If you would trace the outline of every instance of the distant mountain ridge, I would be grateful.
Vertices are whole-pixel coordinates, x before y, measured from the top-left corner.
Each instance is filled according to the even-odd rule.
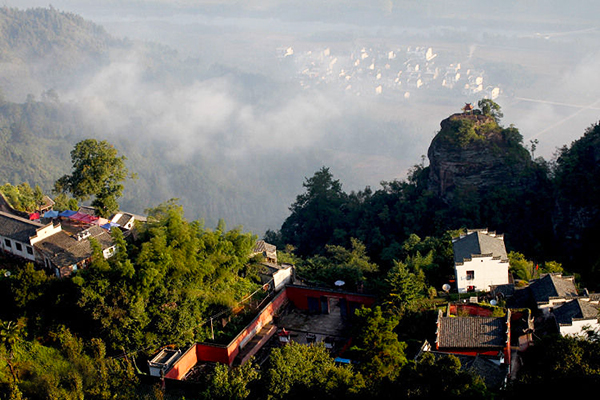
[[[0,11],[0,61],[4,67],[0,69],[0,86],[5,96],[13,101],[24,101],[26,93],[36,94],[51,89],[63,90],[78,83],[78,77],[83,77],[90,68],[96,69],[108,61],[108,52],[110,48],[123,46],[124,42],[111,37],[103,28],[72,13],[61,12],[51,8],[36,8],[24,10],[2,7]]]

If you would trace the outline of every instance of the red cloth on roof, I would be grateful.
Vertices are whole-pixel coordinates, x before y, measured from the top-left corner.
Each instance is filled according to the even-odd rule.
[[[85,217],[87,214],[82,213],[78,212],[75,213],[68,218],[80,221],[83,221]]]
[[[29,215],[29,219],[32,220],[36,220],[40,218],[40,217],[39,213],[35,212],[37,213],[33,213]]]
[[[85,215],[81,220],[88,223],[93,223],[96,219],[97,221],[98,217],[87,214],[85,214]]]

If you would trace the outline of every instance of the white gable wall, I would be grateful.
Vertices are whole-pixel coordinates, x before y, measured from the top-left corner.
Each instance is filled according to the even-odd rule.
[[[489,291],[489,286],[494,285],[509,284],[508,272],[509,262],[503,262],[499,259],[495,259],[491,256],[484,256],[480,257],[474,256],[470,261],[466,260],[462,265],[455,264],[455,269],[457,282],[457,286],[459,293],[466,293],[471,285],[475,291]],[[473,271],[472,279],[468,276],[467,271]]]
[[[36,235],[30,238],[30,243],[32,245],[63,230],[61,224],[54,225],[53,223],[50,223],[36,230]]]
[[[597,319],[574,319],[570,325],[565,324],[561,324],[559,328],[562,336],[576,336],[585,335],[585,331],[591,328],[597,332],[600,332],[600,325]]]

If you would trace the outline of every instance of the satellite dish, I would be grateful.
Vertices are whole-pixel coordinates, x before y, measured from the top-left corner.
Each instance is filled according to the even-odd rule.
[[[490,301],[490,303],[492,306],[496,306],[498,304],[497,300],[494,299]]]
[[[343,286],[345,283],[345,282],[341,280],[337,280],[334,284],[339,287]]]
[[[447,283],[443,285],[442,288],[445,292],[448,292],[450,289],[451,288],[449,284],[447,284]]]
[[[10,271],[6,271],[4,275],[6,276],[4,277],[10,277],[11,276],[11,272]]]

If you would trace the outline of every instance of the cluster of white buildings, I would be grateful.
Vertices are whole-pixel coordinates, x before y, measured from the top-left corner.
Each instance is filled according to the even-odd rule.
[[[360,47],[348,52],[337,52],[329,48],[299,52],[290,47],[277,49],[279,60],[293,61],[296,68],[301,86],[308,88],[324,84],[336,85],[348,93],[363,96],[380,95],[410,97],[411,93],[422,90],[441,90],[458,91],[466,96],[495,99],[501,94],[500,87],[489,82],[483,70],[465,67],[459,62],[447,64],[439,61],[438,55],[429,47],[410,46],[403,48],[384,48]]]
[[[472,229],[452,240],[453,246],[457,293],[491,292],[495,296],[503,297],[514,308],[529,308],[539,315],[541,321],[552,321],[561,335],[585,335],[588,330],[600,333],[600,294],[590,294],[586,289],[578,290],[573,276],[564,276],[560,274],[542,274],[539,278],[529,281],[526,287],[518,288],[513,282],[509,268],[509,261],[505,247],[503,236],[484,229]]]

